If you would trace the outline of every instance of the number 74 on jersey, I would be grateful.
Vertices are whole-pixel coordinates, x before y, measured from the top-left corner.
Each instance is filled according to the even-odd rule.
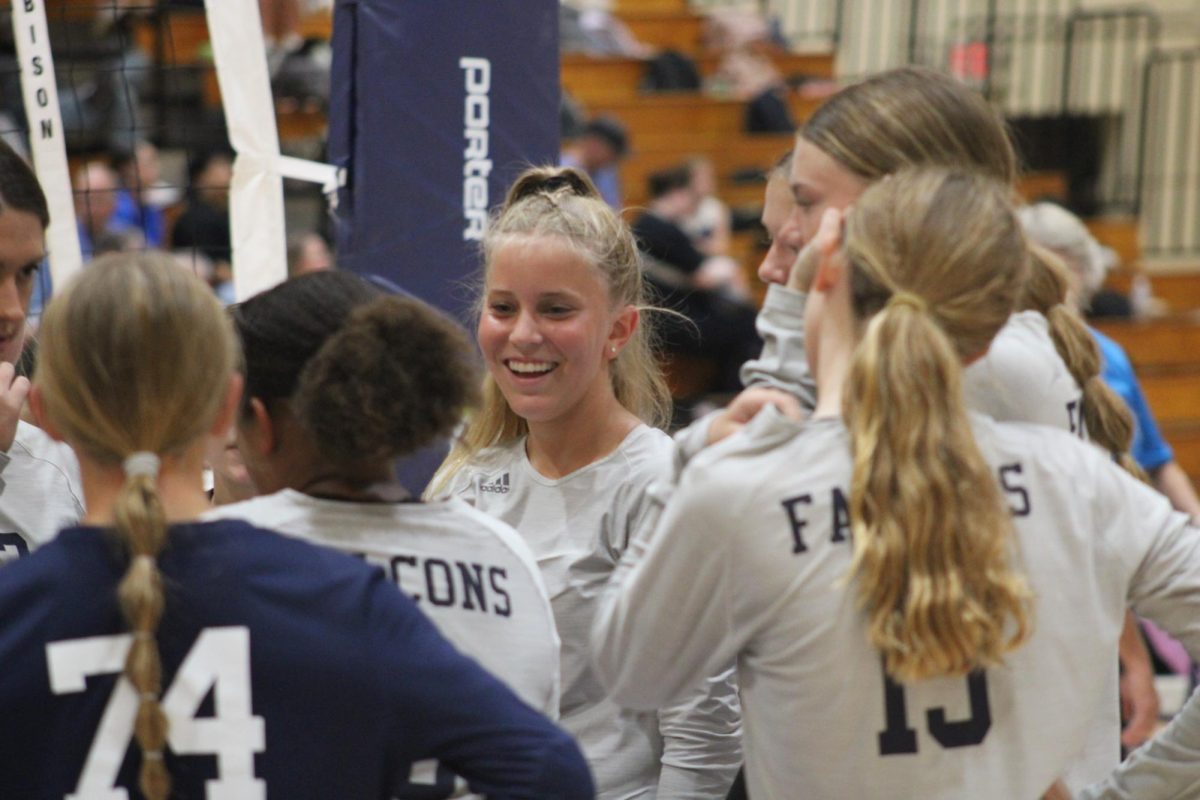
[[[266,783],[254,777],[254,754],[265,751],[265,721],[251,712],[249,629],[243,627],[204,628],[188,652],[161,702],[169,722],[168,741],[172,752],[182,755],[203,754],[216,755],[218,779],[207,782],[205,800],[266,800]],[[133,736],[138,704],[136,689],[121,675],[109,699],[84,764],[76,790],[65,800],[130,800],[127,790],[114,786]],[[88,676],[121,673],[133,638],[131,633],[54,642],[46,645],[51,690],[62,695],[85,691]],[[196,716],[210,690],[215,698],[215,716],[200,718]]]

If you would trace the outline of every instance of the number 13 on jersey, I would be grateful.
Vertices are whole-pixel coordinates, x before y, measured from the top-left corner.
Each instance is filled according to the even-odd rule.
[[[205,800],[266,800],[266,783],[254,777],[254,754],[265,750],[265,728],[263,718],[251,715],[249,630],[244,627],[204,628],[183,661],[161,703],[169,722],[168,740],[171,750],[178,755],[216,754],[218,779],[207,782]],[[100,721],[76,789],[66,800],[129,800],[128,791],[116,787],[117,775],[133,736],[138,700],[135,688],[123,675],[117,682]],[[126,634],[54,642],[46,645],[51,690],[59,695],[85,691],[87,676],[121,673],[133,636]],[[215,701],[215,717],[196,718],[200,705],[211,690]]]
[[[986,672],[977,669],[966,676],[965,687],[969,705],[969,716],[960,720],[949,720],[945,707],[927,709],[925,715],[928,732],[936,742],[944,748],[955,748],[982,744],[991,726],[991,710],[988,696]],[[907,754],[918,753],[917,731],[909,726],[908,707],[905,688],[891,679],[884,670],[885,729],[878,736],[880,756]]]

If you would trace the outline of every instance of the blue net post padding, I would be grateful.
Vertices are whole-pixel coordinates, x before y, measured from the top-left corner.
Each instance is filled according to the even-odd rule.
[[[556,163],[559,149],[558,0],[522,0],[518,3],[496,3],[492,0],[339,0],[335,8],[328,160],[344,172],[336,207],[338,265],[360,273],[382,275],[429,302],[462,317],[470,299],[463,285],[477,272],[480,261],[478,242],[487,210],[500,202],[512,181],[527,165]]]

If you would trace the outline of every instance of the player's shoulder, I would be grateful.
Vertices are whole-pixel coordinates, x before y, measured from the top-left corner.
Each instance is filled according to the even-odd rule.
[[[789,418],[773,406],[765,406],[752,420],[736,433],[717,443],[706,448],[691,461],[696,471],[707,471],[719,465],[728,470],[739,469],[742,463],[759,459],[774,460],[794,460],[797,451],[809,453],[805,461],[811,461],[820,449],[849,446],[844,424],[839,417],[822,417],[797,420]]]
[[[455,482],[461,485],[473,483],[476,478],[491,476],[511,469],[525,459],[525,450],[526,436],[520,436],[513,440],[484,448],[474,455],[455,476]]]
[[[1022,311],[1014,313],[996,335],[990,345],[988,351],[979,363],[994,372],[1027,374],[1031,367],[1057,357],[1046,317],[1035,311]]]
[[[1038,466],[1048,473],[1059,474],[1074,482],[1086,481],[1085,476],[1113,466],[1112,459],[1098,447],[1065,430],[1054,426],[1028,422],[998,421],[979,413],[971,413],[971,423],[978,443],[991,461],[1000,462],[1018,461]]]
[[[644,424],[638,424],[625,438],[614,453],[623,468],[636,472],[648,471],[657,475],[668,469],[673,460],[674,442],[670,436],[660,429]]]
[[[718,443],[706,448],[689,462],[681,477],[680,487],[691,496],[707,498],[716,507],[755,506],[766,498],[775,498],[780,480],[792,484],[803,483],[807,475],[826,474],[837,477],[849,461],[849,438],[841,418],[824,417],[795,420],[788,418],[772,406],[767,406],[740,431]]]
[[[73,553],[80,548],[70,530],[66,529],[49,542],[23,557],[14,560],[0,567],[0,619],[13,619],[8,609],[14,604],[20,604],[42,593],[57,587],[67,575],[77,574],[74,561],[79,561],[78,567],[85,571],[104,570],[106,558],[87,558],[73,559]],[[94,555],[105,556],[103,552],[97,551]]]
[[[292,490],[286,489],[271,494],[258,496],[245,500],[225,505],[215,506],[204,513],[200,518],[204,521],[242,520],[260,528],[271,530],[280,529],[297,516],[303,513],[302,495]]]
[[[73,487],[78,483],[78,461],[72,449],[64,443],[54,439],[41,429],[23,421],[19,421],[14,441],[9,453],[12,463],[10,467],[20,468],[26,464],[32,464],[41,469],[52,471]]]
[[[401,512],[433,522],[437,525],[437,536],[449,531],[460,540],[455,546],[465,546],[475,549],[488,549],[501,551],[521,563],[526,570],[534,574],[538,574],[535,557],[526,542],[514,528],[499,518],[481,511],[456,496],[425,503],[406,504]]]

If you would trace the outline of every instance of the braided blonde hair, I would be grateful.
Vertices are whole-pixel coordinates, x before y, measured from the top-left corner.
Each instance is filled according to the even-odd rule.
[[[180,453],[207,432],[218,412],[235,364],[235,343],[231,325],[209,288],[163,254],[115,254],[100,258],[56,296],[43,317],[36,379],[46,416],[73,446],[94,460],[116,466],[139,454],[126,468],[127,475],[114,504],[114,528],[130,560],[117,588],[119,607],[134,636],[123,670],[139,696],[134,735],[142,753],[139,787],[148,800],[167,800],[172,783],[163,757],[169,725],[160,703],[163,680],[161,659],[155,635],[165,612],[164,587],[157,559],[168,542],[167,520],[154,477],[156,457]]]

